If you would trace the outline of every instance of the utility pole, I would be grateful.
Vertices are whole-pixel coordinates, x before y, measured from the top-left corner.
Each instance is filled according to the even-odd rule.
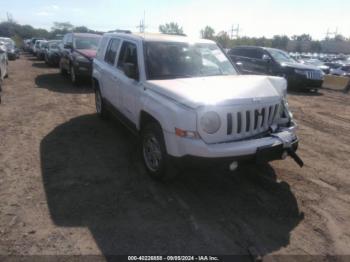
[[[327,39],[329,39],[331,35],[332,36],[334,37],[338,35],[338,27],[335,28],[337,29],[333,32],[331,32],[329,28],[327,29],[326,38]]]
[[[11,13],[7,12],[6,15],[7,13],[7,22],[13,22],[13,17]]]
[[[145,21],[145,16],[146,18],[145,12],[144,10],[144,16],[142,20],[141,18],[139,25],[136,27],[138,28],[140,33],[144,33],[146,28]]]
[[[236,39],[239,38],[240,25],[238,24],[237,24],[236,28],[233,24],[230,30],[230,37],[232,40],[235,36]]]

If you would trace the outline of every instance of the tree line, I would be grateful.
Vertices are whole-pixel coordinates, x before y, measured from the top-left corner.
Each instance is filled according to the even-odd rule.
[[[277,48],[284,50],[298,52],[322,52],[322,41],[312,39],[312,38],[309,34],[295,35],[291,37],[284,35],[276,35],[271,38],[261,37],[249,37],[245,36],[233,39],[230,38],[227,32],[223,31],[216,33],[212,27],[206,25],[200,32],[200,36],[205,39],[213,40],[220,44],[224,48],[231,48],[236,46],[247,45],[261,46]],[[103,34],[103,32],[92,30],[84,26],[75,26],[68,22],[54,22],[50,30],[35,28],[30,25],[21,25],[13,21],[0,22],[0,36],[9,37],[15,40],[18,45],[21,45],[23,39],[34,37],[49,39],[56,39],[61,37],[68,32],[95,33]],[[183,35],[185,34],[183,28],[175,22],[171,22],[159,26],[159,32],[168,34]],[[338,35],[331,39],[326,39],[323,41],[347,42],[350,46],[350,40],[341,35]]]
[[[13,21],[6,21],[0,23],[0,37],[8,37],[12,38],[16,42],[18,46],[21,46],[23,42],[23,39],[28,39],[34,37],[48,39],[56,39],[61,38],[65,34],[69,32],[90,33],[103,33],[98,31],[92,30],[84,26],[75,26],[68,22],[54,22],[50,30],[35,28],[30,25],[21,25]]]

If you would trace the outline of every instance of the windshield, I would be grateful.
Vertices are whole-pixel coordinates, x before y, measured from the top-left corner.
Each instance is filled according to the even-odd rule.
[[[325,64],[319,60],[315,59],[311,59],[313,60],[305,60],[306,63],[317,66],[322,66]]]
[[[165,42],[148,42],[145,46],[145,56],[148,75],[148,79],[152,80],[159,79],[166,79],[186,77],[215,76],[213,75],[233,75],[237,74],[231,63],[217,45],[213,44],[197,44],[191,45],[187,43]]]
[[[346,72],[350,72],[350,66],[344,66],[340,69]]]
[[[295,60],[289,56],[286,52],[280,50],[272,49],[268,49],[268,50],[271,55],[277,62],[282,63],[296,63],[296,60]]]
[[[75,48],[78,49],[90,49],[97,50],[98,48],[99,43],[100,39],[99,37],[78,37],[74,39]]]

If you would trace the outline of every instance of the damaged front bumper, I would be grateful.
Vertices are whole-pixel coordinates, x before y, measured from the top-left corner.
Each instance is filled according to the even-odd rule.
[[[235,161],[250,160],[254,160],[257,162],[267,162],[282,159],[289,155],[301,166],[303,165],[302,161],[295,153],[298,147],[298,139],[295,133],[296,128],[296,124],[292,122],[288,127],[283,127],[262,137],[258,138],[244,140],[224,143],[211,144],[207,144],[200,140],[181,138],[174,136],[169,138],[169,134],[165,134],[165,139],[167,144],[167,148],[174,148],[177,150],[173,153],[168,151],[168,154],[174,158],[178,162],[200,163],[225,162],[229,163]]]

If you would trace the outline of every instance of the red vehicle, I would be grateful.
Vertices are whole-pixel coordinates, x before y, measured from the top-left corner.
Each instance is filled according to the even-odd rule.
[[[96,34],[82,33],[68,33],[63,38],[59,64],[60,71],[62,75],[70,75],[70,78],[73,84],[78,84],[82,78],[86,78],[91,77],[92,73],[92,63],[93,59],[96,55],[101,36]]]

